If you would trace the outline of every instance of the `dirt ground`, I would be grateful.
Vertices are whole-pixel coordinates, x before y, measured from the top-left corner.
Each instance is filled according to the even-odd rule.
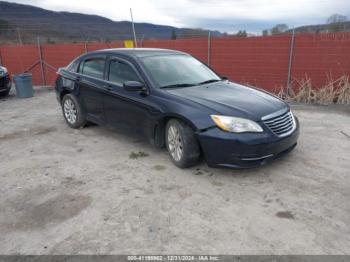
[[[292,108],[301,121],[301,135],[298,147],[286,157],[262,168],[247,170],[213,169],[202,163],[192,169],[180,170],[172,164],[165,150],[156,149],[138,138],[93,125],[81,130],[70,129],[65,123],[53,91],[41,90],[36,93],[34,98],[17,99],[13,95],[0,101],[0,254],[208,254],[350,254],[350,108],[296,105]]]

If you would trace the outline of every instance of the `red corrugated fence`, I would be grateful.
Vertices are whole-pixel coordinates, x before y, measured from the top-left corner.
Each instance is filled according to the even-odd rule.
[[[209,43],[207,38],[192,39],[142,41],[142,47],[161,48],[173,49],[187,52],[206,63],[210,62],[210,66],[218,73],[234,81],[251,84],[265,89],[272,92],[278,87],[287,85],[289,58],[291,47],[291,35],[239,38],[212,38]],[[339,33],[335,34],[320,34],[316,35],[306,34],[296,34],[293,48],[291,79],[300,79],[306,76],[310,77],[314,86],[319,88],[326,83],[329,78],[335,79],[341,76],[350,74],[350,33]],[[55,71],[51,66],[55,68],[65,66],[75,57],[86,52],[100,49],[122,47],[122,41],[108,44],[95,43],[83,44],[64,44],[42,45],[41,50],[42,59],[47,63],[44,68],[46,84],[53,84],[55,77]],[[0,56],[2,64],[7,67],[12,74],[22,73],[40,60],[39,49],[37,45],[27,45],[23,46],[0,46]],[[38,85],[44,84],[39,64],[30,71],[33,75],[33,82]]]

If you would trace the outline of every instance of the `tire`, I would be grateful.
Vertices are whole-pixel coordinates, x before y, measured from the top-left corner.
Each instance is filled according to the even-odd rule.
[[[11,89],[10,87],[9,89],[5,91],[1,91],[0,93],[0,97],[4,97],[8,96]]]
[[[70,94],[66,94],[63,98],[61,103],[63,115],[68,125],[72,128],[73,128],[77,129],[85,126],[86,122],[85,114],[82,108],[77,99],[74,95]]]
[[[9,91],[0,92],[0,97],[4,97],[8,96],[10,91],[8,90]]]
[[[181,168],[186,168],[191,167],[197,164],[200,156],[200,149],[197,140],[191,127],[183,122],[176,119],[172,119],[167,122],[165,133],[165,139],[166,147],[169,153],[170,158],[175,165]]]

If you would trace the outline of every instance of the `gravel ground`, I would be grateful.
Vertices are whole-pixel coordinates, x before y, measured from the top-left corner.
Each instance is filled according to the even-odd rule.
[[[166,151],[154,148],[142,139],[96,126],[92,126],[79,130],[70,129],[65,123],[53,91],[41,90],[36,93],[34,98],[17,99],[13,95],[0,101],[0,254],[198,254],[350,254],[350,107],[336,107],[296,105],[292,108],[301,121],[301,135],[298,147],[287,156],[264,167],[248,170],[213,169],[202,163],[191,169],[181,170],[174,166],[169,159]]]

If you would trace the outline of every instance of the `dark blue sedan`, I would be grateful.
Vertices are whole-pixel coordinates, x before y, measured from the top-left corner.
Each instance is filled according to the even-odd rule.
[[[263,91],[231,82],[221,77],[201,62],[186,53],[171,50],[155,49],[108,49],[85,54],[77,58],[66,67],[59,70],[55,88],[67,124],[73,128],[81,128],[88,122],[115,127],[122,127],[147,137],[154,145],[167,148],[171,159],[176,166],[183,168],[194,166],[202,155],[209,166],[242,168],[259,166],[283,155],[290,151],[296,146],[299,133],[298,121],[287,104],[278,98]]]

